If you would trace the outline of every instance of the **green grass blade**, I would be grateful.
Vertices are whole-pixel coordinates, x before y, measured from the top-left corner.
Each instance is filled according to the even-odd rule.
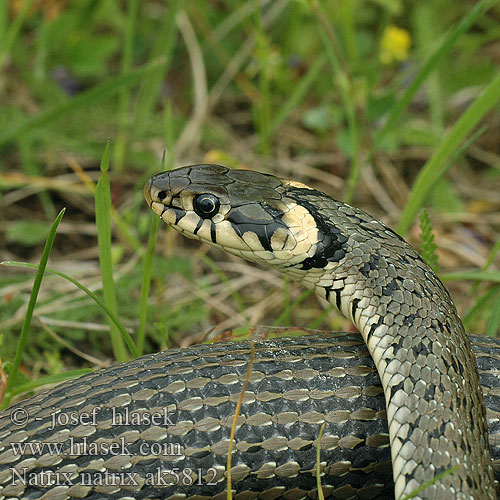
[[[323,423],[320,428],[320,431],[318,437],[316,451],[316,455],[315,472],[316,480],[318,495],[318,500],[324,500],[324,493],[322,488],[321,479],[320,459],[321,445],[321,441],[325,427],[325,423]]]
[[[475,99],[475,100],[461,116],[443,140],[433,155],[426,163],[419,173],[403,210],[397,230],[403,236],[407,233],[415,217],[435,183],[444,175],[444,164],[454,153],[466,136],[484,116],[500,99],[500,75]]]
[[[477,319],[482,312],[492,306],[488,305],[494,300],[495,293],[498,291],[495,286],[489,289],[484,293],[479,294],[477,288],[473,289],[481,282],[476,282],[471,289],[470,296],[477,297],[473,304],[464,311],[462,315],[462,320],[464,324],[466,331],[474,333],[477,323]]]
[[[75,96],[62,103],[43,111],[32,117],[26,119],[9,129],[0,133],[0,146],[25,134],[31,133],[38,128],[49,124],[62,116],[71,112],[75,109],[93,105],[96,101],[103,99],[117,92],[124,87],[132,85],[137,82],[164,67],[166,63],[163,58],[131,71],[127,74],[116,77],[109,80]]]
[[[119,330],[124,341],[133,357],[138,357],[138,351],[131,337],[120,321],[117,315],[113,313],[101,299],[89,289],[79,282],[65,273],[49,268],[45,268],[46,272],[56,275],[70,282],[86,294],[108,315]],[[23,268],[38,269],[38,265],[29,263],[13,261],[5,261],[0,263],[1,265],[23,267]]]
[[[8,26],[9,21],[10,13],[9,11],[10,7],[9,3],[4,1],[5,2],[0,2],[0,44],[4,44],[6,37]]]
[[[256,55],[259,70],[257,76],[259,94],[257,99],[253,101],[252,105],[254,112],[254,119],[259,137],[258,149],[263,154],[268,154],[271,146],[269,128],[272,114],[271,103],[271,76],[268,63],[271,52],[271,41],[265,30],[263,25],[261,9],[256,8],[253,13],[254,28],[256,39]],[[255,0],[253,4],[258,4]]]
[[[319,31],[331,68],[331,72],[337,83],[344,110],[348,128],[350,147],[350,155],[351,165],[347,182],[347,190],[344,197],[345,202],[350,202],[354,194],[357,183],[359,179],[361,169],[360,160],[360,146],[358,126],[356,117],[355,106],[351,95],[352,89],[352,84],[347,69],[342,63],[342,55],[337,43],[334,31],[330,25],[328,18],[323,11],[319,0],[312,3],[319,21]]]
[[[139,326],[137,338],[137,350],[139,355],[142,355],[144,346],[145,335],[147,320],[147,304],[149,295],[151,279],[152,268],[154,256],[154,252],[160,223],[161,219],[157,216],[153,216],[152,219],[147,248],[144,258],[144,267],[142,279],[139,320]]]
[[[349,61],[357,62],[359,58],[358,41],[358,35],[356,31],[356,25],[358,6],[355,2],[339,2],[339,20],[342,31],[343,39],[345,46],[346,57],[347,57]]]
[[[489,254],[486,262],[484,266],[483,267],[484,270],[488,269],[493,263],[497,255],[500,251],[500,237],[495,243]]]
[[[448,273],[439,276],[445,281],[472,280],[478,280],[496,282],[500,283],[500,271],[492,271],[472,270],[467,271],[460,271]]]
[[[174,166],[175,155],[174,154],[175,145],[174,132],[174,125],[173,118],[171,100],[165,100],[164,111],[165,135],[166,148],[167,152],[167,156],[163,158],[162,167],[163,170],[172,170]]]
[[[420,2],[415,5],[413,27],[416,49],[423,52],[428,57],[434,47],[434,42],[439,39],[441,24],[443,20],[435,15],[436,11],[436,6],[431,2]],[[428,75],[426,86],[428,96],[429,114],[434,130],[441,131],[444,129],[445,119],[445,112],[444,105],[445,101],[442,86],[441,70],[440,66],[436,66],[433,72]]]
[[[57,228],[65,212],[65,207],[59,213],[52,225],[43,250],[37,272],[34,281],[29,301],[14,359],[5,390],[5,397],[0,408],[6,408],[12,396],[12,391],[15,385],[24,350],[24,348],[31,322],[38,294],[46,267],[56,234]]]
[[[431,480],[427,481],[420,486],[416,488],[413,492],[403,498],[402,500],[409,500],[416,497],[422,492],[430,486],[439,483],[442,479],[451,474],[455,472],[459,468],[456,466],[448,469],[438,474]]]
[[[138,94],[138,102],[135,121],[136,134],[141,135],[157,101],[159,94],[160,88],[164,80],[165,75],[171,65],[173,57],[172,57],[176,41],[177,27],[175,20],[179,9],[182,4],[180,0],[171,0],[166,8],[157,39],[153,48],[150,56],[152,60],[162,57],[166,60],[166,63],[160,67],[147,78],[142,81]]]
[[[12,22],[5,35],[5,39],[0,40],[1,41],[0,56],[0,70],[2,69],[5,61],[6,56],[8,55],[17,37],[24,22],[25,18],[31,7],[33,3],[33,0],[25,0],[20,10]]]
[[[43,377],[37,379],[20,385],[14,388],[11,394],[12,397],[25,392],[31,391],[38,388],[48,384],[57,384],[65,381],[71,379],[76,378],[94,371],[92,368],[84,368],[82,369],[70,370],[60,374],[51,375]]]
[[[440,61],[454,46],[459,37],[467,31],[475,21],[491,7],[499,1],[497,0],[480,0],[473,5],[470,10],[458,24],[452,29],[448,33],[437,48],[435,52],[431,54],[421,69],[412,81],[401,98],[393,107],[384,126],[376,133],[373,141],[373,145],[368,156],[368,162],[373,154],[378,148],[385,136],[392,131],[403,114],[409,106],[413,98],[420,88],[427,77]]]
[[[102,158],[100,167],[101,173],[96,188],[95,199],[96,224],[98,237],[99,259],[101,270],[103,289],[104,301],[110,310],[116,315],[118,310],[116,294],[113,276],[111,248],[111,199],[109,178],[108,174],[109,162],[109,143],[108,141]],[[114,355],[117,361],[122,362],[127,360],[127,355],[123,341],[118,330],[113,322],[109,320],[111,331],[111,337]]]
[[[500,288],[499,288],[494,306],[490,317],[487,326],[486,335],[492,337],[496,337],[498,331],[500,327]]]
[[[130,87],[123,87],[120,92],[119,99],[118,125],[119,131],[115,142],[114,153],[114,167],[118,173],[122,173],[127,149],[127,138],[129,130]],[[122,59],[121,62],[121,72],[123,76],[130,72],[132,65],[133,46],[136,22],[138,16],[139,6],[138,0],[129,0],[127,3],[127,14],[124,33]]]
[[[139,328],[137,338],[137,346],[138,352],[142,355],[144,346],[147,318],[147,304],[150,290],[151,276],[155,247],[161,218],[153,215],[152,219],[147,248],[144,258],[144,266],[142,283],[141,288],[141,297],[139,317]],[[166,147],[168,152],[168,159],[167,161],[164,153],[162,160],[162,170],[170,170],[173,168],[174,154],[173,119],[172,121],[171,103],[166,99],[164,109]]]
[[[420,215],[420,252],[422,256],[436,274],[438,274],[440,269],[438,263],[437,246],[435,242],[434,228],[433,227],[428,212],[424,208]]]

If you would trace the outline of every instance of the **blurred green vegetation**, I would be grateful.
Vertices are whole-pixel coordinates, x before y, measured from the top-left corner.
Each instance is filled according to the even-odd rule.
[[[168,0],[13,0],[0,2],[0,260],[38,261],[51,224],[62,207],[68,207],[55,240],[50,266],[69,274],[103,298],[101,268],[104,251],[106,288],[114,282],[106,297],[144,352],[187,343],[220,322],[230,328],[256,320],[345,329],[350,325],[317,305],[316,298],[274,278],[279,288],[273,307],[258,306],[264,295],[275,293],[272,283],[235,270],[236,263],[220,264],[219,255],[160,232],[153,264],[145,255],[152,216],[143,202],[142,185],[151,174],[161,169],[161,155],[166,152],[169,166],[209,161],[264,170],[304,181],[373,212],[417,242],[415,218],[424,204],[428,207],[440,259],[443,276],[459,267],[461,284],[453,290],[470,331],[496,333],[500,317],[490,313],[500,299],[497,255],[500,248],[500,175],[499,115],[500,83],[500,4],[496,0],[464,1],[341,0],[326,2],[315,0]],[[123,350],[114,355],[109,330],[101,310],[77,289],[55,277],[44,278],[24,353],[21,381],[94,362],[79,359],[83,351],[104,362],[107,357],[126,358]],[[34,274],[2,266],[0,270],[0,354],[3,363],[13,360]],[[104,224],[112,224],[112,240],[97,242],[94,197],[106,140],[110,139],[110,188],[101,185],[101,196],[110,196]],[[147,282],[147,265],[152,265],[150,299],[146,302]],[[431,231],[423,240],[433,243]]]

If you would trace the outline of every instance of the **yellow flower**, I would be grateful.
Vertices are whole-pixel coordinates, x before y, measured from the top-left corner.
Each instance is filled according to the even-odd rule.
[[[380,42],[380,60],[385,64],[402,61],[408,58],[408,52],[411,45],[411,40],[409,32],[406,30],[393,25],[388,25],[385,29]]]

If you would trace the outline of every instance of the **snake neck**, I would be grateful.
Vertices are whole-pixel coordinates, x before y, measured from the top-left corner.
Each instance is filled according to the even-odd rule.
[[[154,176],[147,185],[146,198],[152,209],[168,223],[187,236],[200,239],[241,257],[279,269],[325,297],[356,324],[364,338],[382,381],[386,401],[396,498],[400,499],[420,488],[416,498],[441,500],[464,499],[486,500],[495,498],[485,419],[477,369],[464,329],[449,295],[440,281],[418,254],[393,231],[366,213],[294,181],[288,181],[264,174],[214,165],[197,165]]]
[[[356,325],[363,337],[380,375],[386,400],[396,499],[403,498],[428,481],[436,481],[414,498],[429,499],[496,499],[487,436],[487,429],[477,369],[468,338],[449,294],[439,279],[417,252],[393,231],[363,212],[340,202],[324,204],[321,193],[296,191],[291,195],[308,209],[315,219],[318,230],[318,241],[315,254],[303,263],[303,281],[335,306]],[[485,478],[480,474],[481,467],[487,472]]]

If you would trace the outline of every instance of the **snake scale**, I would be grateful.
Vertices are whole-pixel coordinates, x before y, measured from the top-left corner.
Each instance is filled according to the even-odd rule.
[[[237,499],[317,498],[314,470],[319,427],[327,423],[321,442],[322,485],[326,498],[402,498],[413,492],[418,499],[495,499],[496,494],[479,376],[471,346],[448,292],[417,252],[392,230],[362,211],[297,182],[247,170],[232,170],[216,165],[196,165],[156,175],[145,185],[145,197],[152,210],[182,234],[216,245],[230,253],[276,268],[306,285],[331,302],[358,327],[366,347],[356,335],[320,337],[207,346],[158,353],[72,381],[37,396],[0,415],[0,498],[60,499],[71,498],[115,498],[224,499],[225,467],[230,430],[239,396],[243,402],[235,436],[231,484]],[[493,340],[477,339],[478,360],[488,360],[482,374],[491,434],[496,436],[495,419],[500,408],[498,394],[499,344]],[[22,426],[12,424],[13,414],[20,409],[29,416]],[[254,351],[248,387],[242,394],[242,383],[247,374],[251,347]],[[44,443],[44,449],[16,448],[17,443]],[[492,438],[493,459],[499,460]],[[86,448],[73,449],[76,442]],[[48,444],[63,446],[54,450]]]

